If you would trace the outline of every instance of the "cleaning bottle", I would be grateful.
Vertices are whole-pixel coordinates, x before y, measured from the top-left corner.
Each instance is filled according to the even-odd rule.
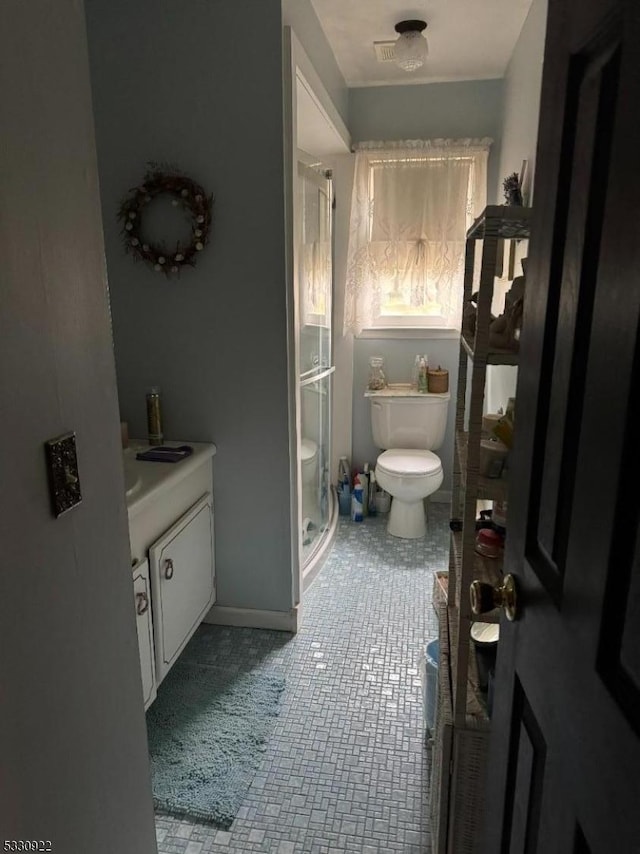
[[[351,500],[351,517],[354,522],[363,522],[363,494],[362,485],[358,479],[355,480]]]
[[[364,462],[363,471],[360,475],[359,478],[362,485],[363,492],[363,496],[362,500],[363,504],[363,516],[368,516],[369,500],[369,489],[370,479],[369,464]]]

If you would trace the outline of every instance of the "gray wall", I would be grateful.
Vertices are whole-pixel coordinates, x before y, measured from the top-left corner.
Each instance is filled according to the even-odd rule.
[[[116,389],[104,260],[83,3],[72,0],[27,3],[5,0],[0,6],[2,154],[0,158],[0,256],[3,260],[0,294],[0,394],[4,403],[0,446],[2,570],[0,574],[0,778],[0,839],[5,840],[50,840],[53,852],[68,854],[152,854],[156,849],[121,460]],[[50,510],[43,442],[70,430],[76,430],[82,504],[56,520]]]
[[[490,151],[488,166],[488,203],[494,202],[494,189],[498,183],[502,116],[503,80],[481,80],[418,85],[354,88],[349,90],[349,125],[353,141],[373,140],[487,137],[495,139]]]
[[[529,181],[528,203],[532,204],[533,184],[540,104],[540,95],[546,26],[547,0],[533,0],[532,4],[507,69],[505,80],[505,90],[500,164],[496,192],[501,195],[502,191],[501,182],[506,175],[520,171],[523,159],[528,161]],[[486,398],[489,411],[495,412],[501,407],[506,407],[507,399],[516,394],[517,368],[491,365],[488,369]],[[504,294],[510,285],[509,281],[497,283],[494,293],[501,309],[504,303]],[[528,241],[521,241],[516,251],[518,259],[528,254]],[[516,264],[516,275],[521,273],[520,265]]]
[[[186,0],[86,1],[109,282],[111,291],[118,384],[122,417],[131,423],[131,435],[145,435],[144,395],[148,386],[157,382],[163,393],[166,438],[216,442],[218,449],[214,469],[217,590],[220,605],[286,611],[292,606],[292,586],[287,364],[287,320],[285,272],[282,57],[282,21],[280,0]],[[195,270],[186,270],[178,281],[170,281],[138,264],[123,252],[115,215],[121,196],[140,181],[148,160],[173,162],[215,194],[213,237]],[[240,59],[235,32],[242,33],[243,47]]]
[[[282,0],[283,23],[291,27],[307,54],[315,70],[320,77],[343,121],[348,125],[348,113],[349,101],[348,90],[343,76],[310,0]]]
[[[374,339],[364,338],[356,339],[354,349],[353,418],[353,462],[360,467],[366,460],[373,465],[381,450],[375,446],[371,430],[370,403],[364,396],[367,384],[369,368],[369,356],[380,355],[385,357],[386,372],[389,382],[410,382],[415,354],[427,354],[431,366],[441,365],[449,370],[451,395],[446,436],[443,445],[437,452],[443,463],[444,478],[441,490],[446,491],[451,490],[454,441],[455,409],[455,391],[457,382],[459,347],[457,339],[440,339],[423,337],[412,339]]]

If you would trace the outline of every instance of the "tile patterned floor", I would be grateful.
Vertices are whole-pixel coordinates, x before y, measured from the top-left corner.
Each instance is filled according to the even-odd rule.
[[[264,758],[229,833],[192,822],[157,816],[158,854],[229,854],[233,852],[267,852],[271,854],[382,854],[428,854],[430,847],[428,816],[429,754],[424,745],[419,659],[426,640],[436,635],[436,621],[430,604],[432,570],[446,568],[448,541],[448,506],[434,504],[430,510],[430,535],[419,541],[398,540],[386,534],[384,518],[368,519],[361,525],[341,520],[333,551],[305,597],[303,627],[295,637],[277,632],[219,627],[202,627],[184,652],[188,657],[196,644],[214,647],[217,657],[235,669],[260,669],[285,676],[287,683],[280,714]]]

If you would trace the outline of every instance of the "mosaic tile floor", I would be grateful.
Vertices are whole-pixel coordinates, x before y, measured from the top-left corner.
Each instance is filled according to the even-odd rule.
[[[219,660],[238,670],[260,669],[285,676],[287,684],[280,714],[263,760],[230,832],[158,815],[156,823],[159,854],[229,854],[233,852],[267,852],[271,854],[339,854],[343,852],[425,854],[430,851],[428,815],[429,754],[424,745],[419,660],[426,641],[436,635],[436,621],[430,602],[432,570],[447,568],[449,506],[433,504],[430,513],[430,534],[422,541],[399,540],[386,534],[384,518],[368,519],[360,525],[341,519],[334,547],[323,569],[305,595],[303,627],[295,637],[280,632],[203,626],[183,653],[188,657],[199,644],[215,645]]]

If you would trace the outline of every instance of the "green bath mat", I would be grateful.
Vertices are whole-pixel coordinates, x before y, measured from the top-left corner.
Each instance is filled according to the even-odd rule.
[[[283,679],[252,673],[233,673],[214,666],[177,662],[162,684],[156,700],[147,713],[147,722],[155,807],[160,812],[207,821],[227,831],[235,817],[258,767],[277,716],[285,684]]]

